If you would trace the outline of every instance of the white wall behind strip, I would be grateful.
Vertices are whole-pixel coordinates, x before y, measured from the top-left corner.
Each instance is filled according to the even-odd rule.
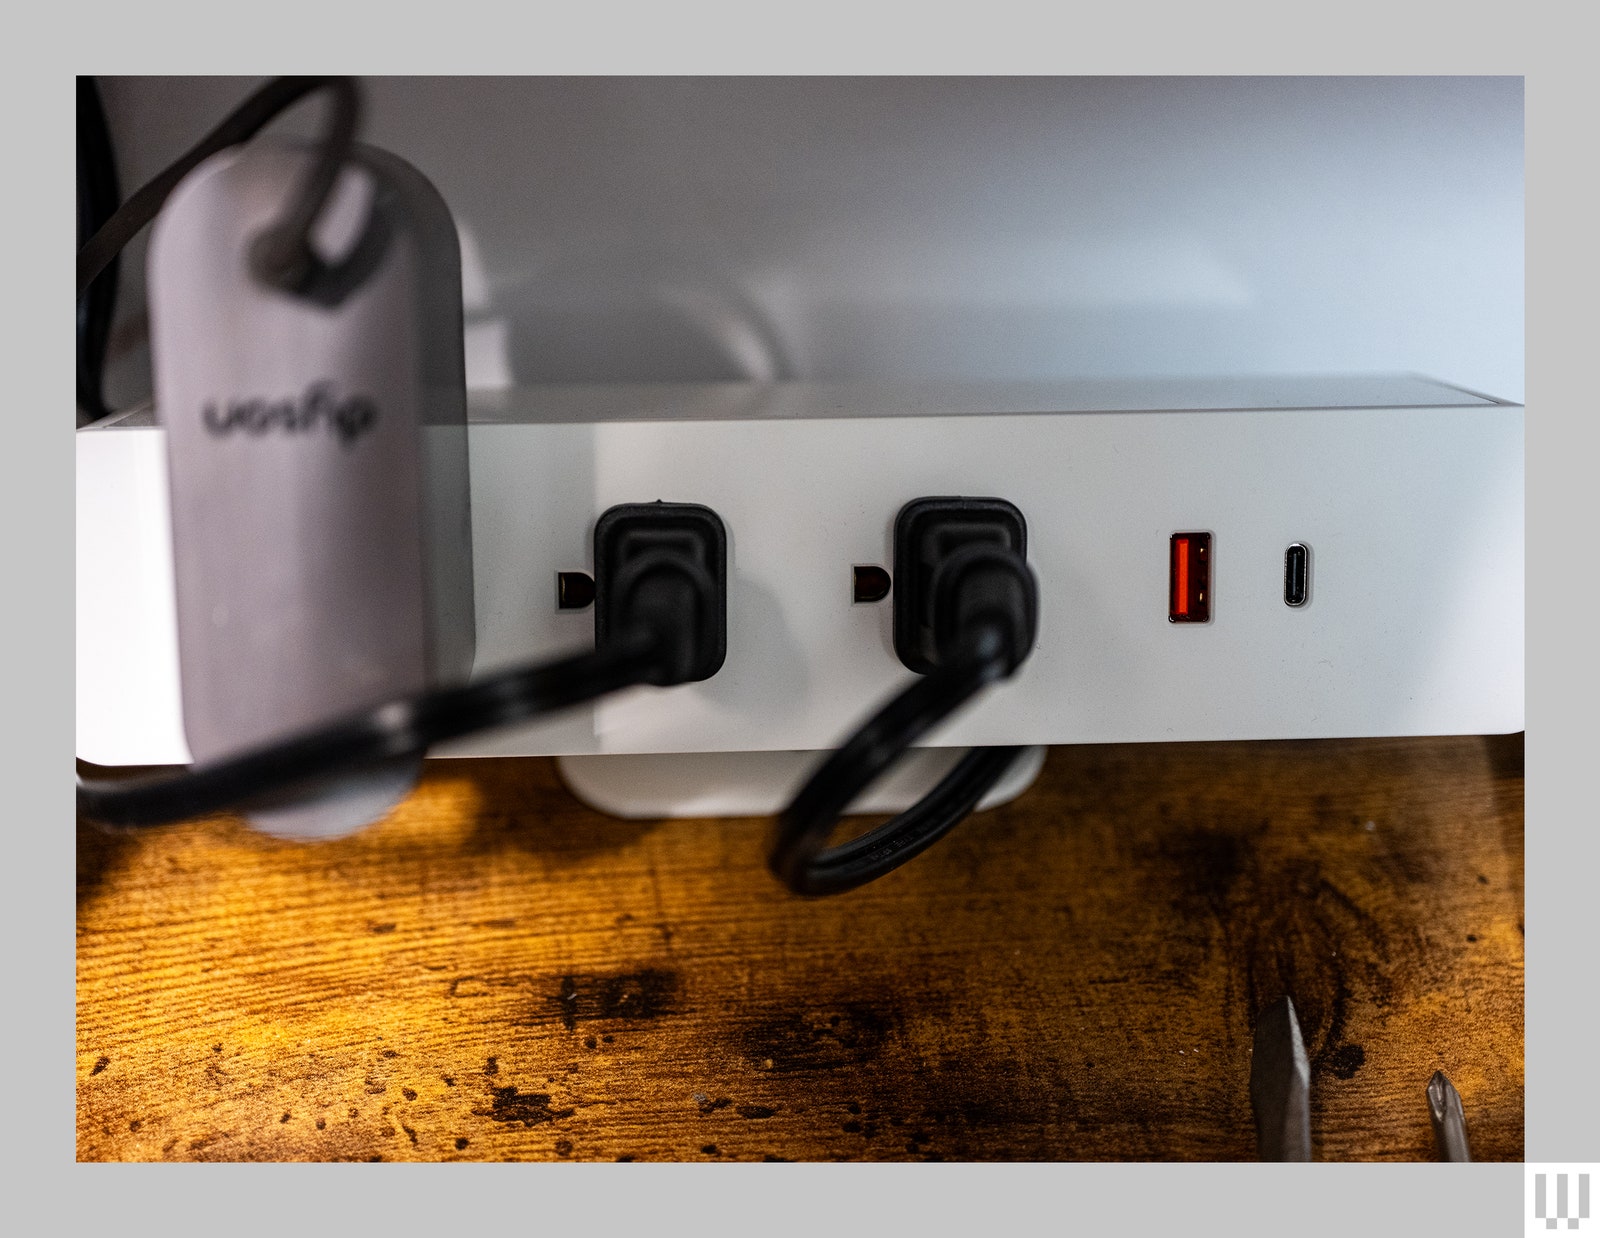
[[[1416,370],[1515,401],[1523,398],[1523,81],[1504,78],[367,79],[367,139],[407,157],[442,189],[463,233],[471,382],[907,378],[1033,379],[1092,376]],[[255,84],[255,79],[102,79],[125,192],[130,192],[213,124]],[[139,323],[143,278],[126,266],[113,400],[125,403],[149,390]],[[319,104],[311,102],[283,126],[312,133]]]

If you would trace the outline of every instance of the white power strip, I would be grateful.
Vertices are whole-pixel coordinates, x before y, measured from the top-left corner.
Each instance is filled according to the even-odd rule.
[[[611,505],[663,499],[711,506],[728,530],[727,661],[712,679],[668,689],[635,689],[545,721],[468,738],[439,755],[631,754],[814,751],[832,746],[910,675],[892,649],[891,602],[853,602],[853,567],[893,568],[892,531],[898,509],[917,496],[998,496],[1022,510],[1040,595],[1037,646],[1023,667],[929,736],[929,747],[1509,732],[1523,728],[1523,409],[1415,376],[1010,384],[581,386],[472,393],[470,437],[478,674],[591,644],[593,611],[557,609],[557,573],[590,571],[594,522]],[[147,415],[77,434],[77,755],[103,765],[183,763],[163,437]],[[1170,622],[1174,534],[1211,534],[1209,622]],[[1309,600],[1285,605],[1285,553],[1292,544],[1309,548]]]

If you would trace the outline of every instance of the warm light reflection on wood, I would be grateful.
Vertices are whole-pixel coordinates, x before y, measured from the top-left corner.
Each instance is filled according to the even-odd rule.
[[[793,900],[764,871],[765,821],[619,822],[588,812],[566,794],[548,760],[433,761],[415,793],[387,821],[348,839],[305,845],[273,841],[224,818],[126,837],[79,830],[77,1148],[80,1159],[1252,1159],[1255,1147],[1247,1088],[1253,1010],[1287,990],[1294,996],[1313,1063],[1313,1122],[1317,1159],[1433,1159],[1423,1086],[1441,1065],[1463,1093],[1475,1160],[1523,1156],[1522,774],[1520,737],[1085,747],[1053,750],[1038,784],[1015,804],[977,817],[884,881],[835,900]]]

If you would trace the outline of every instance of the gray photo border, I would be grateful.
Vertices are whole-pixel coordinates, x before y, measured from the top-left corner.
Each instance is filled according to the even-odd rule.
[[[77,72],[212,72],[318,67],[332,60],[382,72],[523,72],[1526,73],[1528,190],[1528,541],[1527,1152],[1538,1160],[1600,1160],[1592,1069],[1597,856],[1588,701],[1596,660],[1577,536],[1589,523],[1593,424],[1593,119],[1600,111],[1576,16],[1387,3],[1302,11],[1270,5],[1068,10],[995,3],[951,21],[917,5],[815,4],[767,12],[736,5],[546,11],[462,2],[403,23],[395,10],[371,10],[375,23],[293,0],[262,23],[198,5],[40,11],[27,18],[47,30],[18,44],[20,73],[7,82],[13,250],[7,354],[18,359],[12,479],[1,500],[16,534],[7,622],[18,657],[7,735],[12,853],[6,915],[20,974],[11,994],[17,1104],[9,1127],[23,1216],[43,1207],[71,1226],[153,1223],[176,1233],[292,1226],[575,1226],[607,1232],[910,1232],[1512,1233],[1522,1206],[1522,1167],[1159,1165],[944,1166],[530,1166],[520,1170],[433,1166],[75,1166],[73,838],[65,752],[73,732],[72,447],[59,397],[69,362],[62,268],[71,230],[71,76]]]

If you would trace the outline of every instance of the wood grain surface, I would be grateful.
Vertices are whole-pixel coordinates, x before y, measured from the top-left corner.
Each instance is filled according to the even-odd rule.
[[[392,817],[351,839],[307,845],[275,841],[224,818],[127,836],[78,827],[77,1146],[80,1160],[591,1160],[1254,1159],[1248,1083],[1254,1013],[1285,992],[1297,1003],[1311,1060],[1314,1159],[1434,1160],[1423,1086],[1442,1067],[1462,1093],[1475,1160],[1523,1158],[1523,737],[1507,737],[1055,748],[1037,784],[1016,803],[975,817],[904,869],[847,896],[812,902],[789,897],[764,870],[765,821],[619,822],[586,810],[566,793],[549,760],[439,761]]]

